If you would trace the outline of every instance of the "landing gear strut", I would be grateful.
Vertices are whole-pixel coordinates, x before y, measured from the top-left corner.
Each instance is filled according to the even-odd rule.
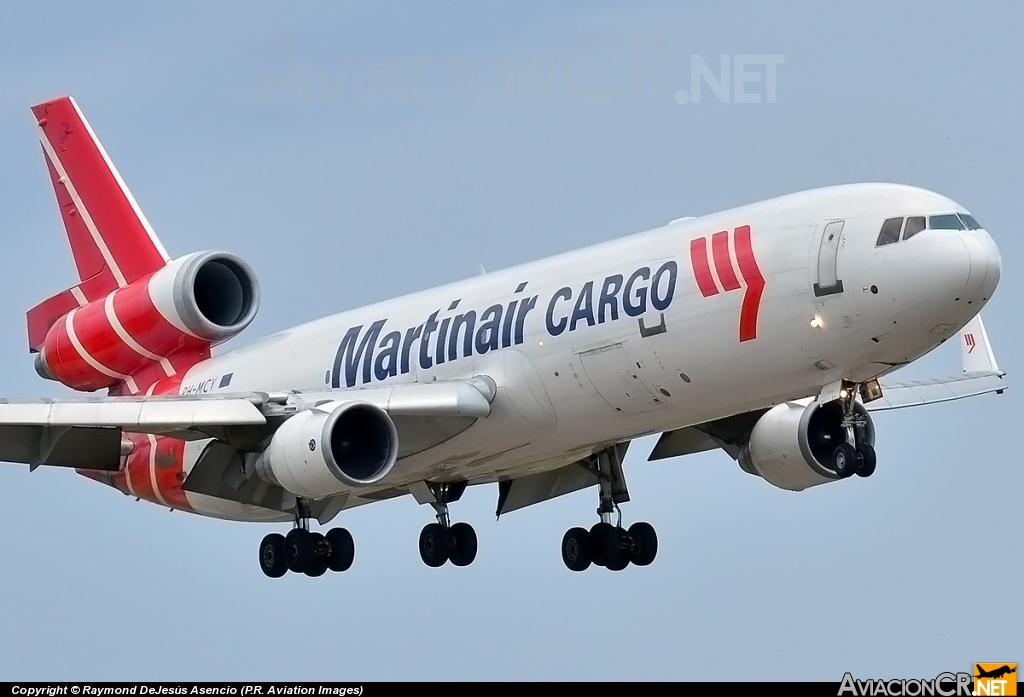
[[[868,477],[875,472],[876,464],[876,454],[874,448],[863,436],[867,429],[867,418],[856,412],[856,398],[862,386],[855,383],[846,383],[840,391],[839,399],[843,410],[842,426],[846,440],[837,446],[833,454],[832,468],[840,478],[846,478],[856,474],[862,477]]]
[[[635,523],[627,530],[622,527],[620,504],[629,500],[621,463],[626,447],[620,444],[599,452],[592,457],[591,466],[599,479],[599,505],[597,512],[601,520],[589,530],[579,527],[572,528],[563,536],[561,548],[563,562],[571,571],[584,571],[593,564],[615,571],[621,571],[631,563],[638,566],[646,566],[653,562],[657,552],[658,542],[655,530],[649,523],[641,522]]]
[[[472,526],[462,522],[451,525],[448,505],[460,498],[466,487],[466,482],[442,483],[424,483],[416,493],[418,499],[422,497],[434,508],[437,522],[426,525],[421,532],[419,539],[419,549],[422,561],[428,566],[436,568],[442,566],[449,561],[456,566],[467,566],[475,560],[478,547],[477,536]],[[425,488],[427,493],[421,491]]]
[[[309,531],[308,524],[310,516],[306,501],[298,500],[296,504],[295,527],[285,536],[275,533],[267,535],[260,544],[259,559],[261,568],[268,577],[279,578],[289,571],[315,577],[323,575],[327,570],[341,572],[350,568],[354,560],[355,548],[351,533],[346,528],[333,528],[325,535]]]

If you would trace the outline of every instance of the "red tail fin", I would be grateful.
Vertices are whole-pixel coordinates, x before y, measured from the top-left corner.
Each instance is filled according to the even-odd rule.
[[[72,97],[63,97],[31,108],[38,123],[40,138],[81,283],[73,288],[43,302],[28,313],[29,344],[32,350],[37,350],[50,326],[71,309],[101,297],[118,287],[122,287],[163,267],[168,259],[166,252],[81,112]]]

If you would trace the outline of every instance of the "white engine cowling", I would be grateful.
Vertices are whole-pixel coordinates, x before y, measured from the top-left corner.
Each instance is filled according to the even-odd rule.
[[[215,343],[224,341],[238,334],[254,319],[259,307],[259,287],[254,273],[244,261],[233,255],[221,252],[197,252],[172,261],[153,275],[148,283],[149,296],[161,315],[177,327],[201,339]]]
[[[286,420],[275,433],[266,449],[256,461],[255,470],[259,476],[298,496],[315,499],[374,484],[382,480],[394,467],[398,451],[398,434],[393,422],[384,410],[371,403],[354,402],[331,402],[300,412]]]
[[[745,471],[760,476],[776,487],[797,491],[841,479],[832,468],[832,458],[837,446],[846,441],[842,424],[842,407],[838,401],[823,404],[813,401],[808,404],[792,402],[777,405],[762,416],[752,429],[748,443],[740,452],[739,463]],[[856,442],[874,445],[875,434],[873,424],[862,404],[856,403],[855,412],[863,418],[863,426],[856,429]]]

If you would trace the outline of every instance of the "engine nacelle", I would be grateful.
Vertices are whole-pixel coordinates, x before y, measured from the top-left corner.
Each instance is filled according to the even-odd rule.
[[[832,460],[836,447],[846,440],[842,422],[842,406],[837,400],[823,405],[814,401],[809,404],[790,402],[777,405],[762,416],[752,429],[748,443],[740,452],[739,463],[745,471],[760,476],[776,487],[797,491],[840,479],[832,467]],[[864,424],[856,429],[856,443],[874,445],[875,433],[873,423],[862,404],[857,403],[854,409]]]
[[[152,274],[72,311],[49,328],[37,358],[37,370],[42,375],[79,390],[92,390],[113,386],[147,365],[167,358],[180,351],[205,348],[224,341],[242,331],[255,317],[259,304],[259,288],[255,276],[244,261],[228,253],[198,252],[173,261]]]
[[[298,496],[316,499],[380,482],[393,469],[398,453],[398,434],[393,422],[384,410],[371,403],[354,402],[332,402],[302,411],[286,420],[274,434],[269,445],[255,462],[256,474]]]

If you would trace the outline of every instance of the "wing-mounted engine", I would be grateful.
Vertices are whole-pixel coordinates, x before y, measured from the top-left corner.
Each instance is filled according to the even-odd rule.
[[[797,491],[843,478],[855,471],[859,454],[868,451],[873,466],[874,425],[864,406],[858,402],[854,404],[853,428],[857,447],[843,446],[847,443],[842,402],[837,400],[825,404],[797,402],[789,402],[777,405],[762,415],[753,426],[747,442],[738,454],[738,462],[745,471],[763,478],[776,487]]]
[[[113,386],[152,363],[164,362],[178,352],[206,348],[229,339],[243,330],[255,317],[259,304],[259,287],[254,274],[245,262],[230,254],[218,252],[199,252],[172,261],[153,273],[69,312],[51,325],[39,346],[36,367],[39,374],[78,390],[93,390]]]
[[[349,401],[345,402],[329,402],[301,412],[287,419],[274,434],[265,450],[255,459],[254,470],[259,477],[301,497],[317,499],[377,483],[387,476],[396,462],[399,450],[398,432],[389,414],[376,405],[365,402]]]

